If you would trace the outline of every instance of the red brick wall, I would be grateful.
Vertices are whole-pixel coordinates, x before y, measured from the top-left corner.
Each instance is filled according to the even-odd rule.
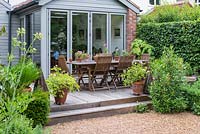
[[[136,35],[136,28],[137,18],[137,14],[130,9],[128,9],[128,11],[126,21],[126,27],[127,41],[126,40],[127,44],[127,50],[130,50],[131,42],[135,39]]]

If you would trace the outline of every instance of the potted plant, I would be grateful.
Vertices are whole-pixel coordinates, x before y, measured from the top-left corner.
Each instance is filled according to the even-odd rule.
[[[130,54],[130,53],[124,50],[122,52],[122,56],[129,56]]]
[[[114,54],[114,59],[115,61],[119,61],[120,57],[120,52],[119,51],[115,51]]]
[[[89,59],[90,55],[89,57],[89,54],[83,52],[81,56],[81,60],[85,60]]]
[[[150,55],[152,52],[153,46],[152,46],[148,44],[144,41],[139,39],[136,39],[132,42],[131,47],[131,53],[136,55],[138,57],[136,58],[142,59],[149,60]]]
[[[77,62],[82,62],[80,61],[85,60],[89,58],[90,56],[86,53],[81,51],[77,51],[75,54],[75,58]]]
[[[55,98],[55,103],[59,105],[61,105],[65,103],[67,96],[68,92],[73,92],[79,90],[80,86],[77,83],[75,79],[71,76],[65,73],[61,72],[61,69],[56,66],[50,70],[54,71],[52,72],[54,73],[51,73],[47,80],[46,79],[47,84],[50,94],[54,96]]]
[[[129,86],[132,85],[133,89],[133,93],[139,95],[143,93],[144,86],[145,82],[145,78],[147,73],[147,68],[143,66],[139,63],[135,63],[122,74],[122,78],[124,79],[123,83],[125,86]]]
[[[81,51],[77,51],[75,54],[75,59],[77,62],[81,62],[82,57],[82,53],[84,52]]]

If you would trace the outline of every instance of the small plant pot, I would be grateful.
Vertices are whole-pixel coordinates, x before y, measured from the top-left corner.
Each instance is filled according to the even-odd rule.
[[[63,105],[65,102],[67,98],[68,92],[68,90],[67,89],[63,89],[62,92],[58,92],[55,98],[55,104],[59,105]]]
[[[72,58],[69,58],[69,62],[72,62],[73,61]]]
[[[120,57],[119,56],[115,56],[114,59],[115,61],[119,61]]]
[[[81,62],[83,60],[81,58],[77,58],[76,60],[77,62]]]
[[[134,82],[132,86],[133,88],[133,94],[138,95],[144,94],[143,93],[144,88],[145,80],[141,80],[141,81]]]

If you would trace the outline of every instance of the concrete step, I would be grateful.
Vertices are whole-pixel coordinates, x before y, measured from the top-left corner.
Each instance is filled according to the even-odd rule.
[[[150,100],[149,96],[144,94],[145,95],[138,96],[134,96],[121,99],[114,99],[103,101],[99,101],[91,103],[80,104],[68,105],[67,104],[61,105],[51,105],[51,112],[69,111],[72,110],[83,109],[97,107],[108,106],[112,105],[121,104],[135,102],[148,101]]]
[[[105,106],[89,108],[66,111],[56,112],[51,112],[51,114],[49,116],[50,121],[48,125],[54,125],[58,123],[61,123],[71,121],[84,119],[91,118],[100,117],[111,116],[111,115],[127,113],[135,111],[136,106],[142,104],[146,104],[149,106],[151,105],[151,101],[145,101],[141,102],[135,102],[120,104]]]

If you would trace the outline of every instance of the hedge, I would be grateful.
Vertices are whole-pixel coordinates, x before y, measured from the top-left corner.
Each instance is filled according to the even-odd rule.
[[[149,14],[146,14],[141,17],[140,23],[145,23],[152,22],[156,23],[169,22],[174,22],[187,21],[191,21],[198,20],[200,17],[200,7],[198,6],[196,6],[192,7],[187,4],[181,6],[168,5],[160,6],[155,7],[154,11]]]
[[[172,45],[174,48],[176,54],[181,57],[187,62],[191,64],[191,66],[199,70],[200,69],[199,64],[200,66],[200,21],[185,21],[183,22],[177,22],[157,23],[150,23],[140,24],[138,25],[137,34],[137,38],[144,40],[151,45],[154,46],[153,55],[157,58],[161,56],[163,51],[164,46],[168,47]]]

